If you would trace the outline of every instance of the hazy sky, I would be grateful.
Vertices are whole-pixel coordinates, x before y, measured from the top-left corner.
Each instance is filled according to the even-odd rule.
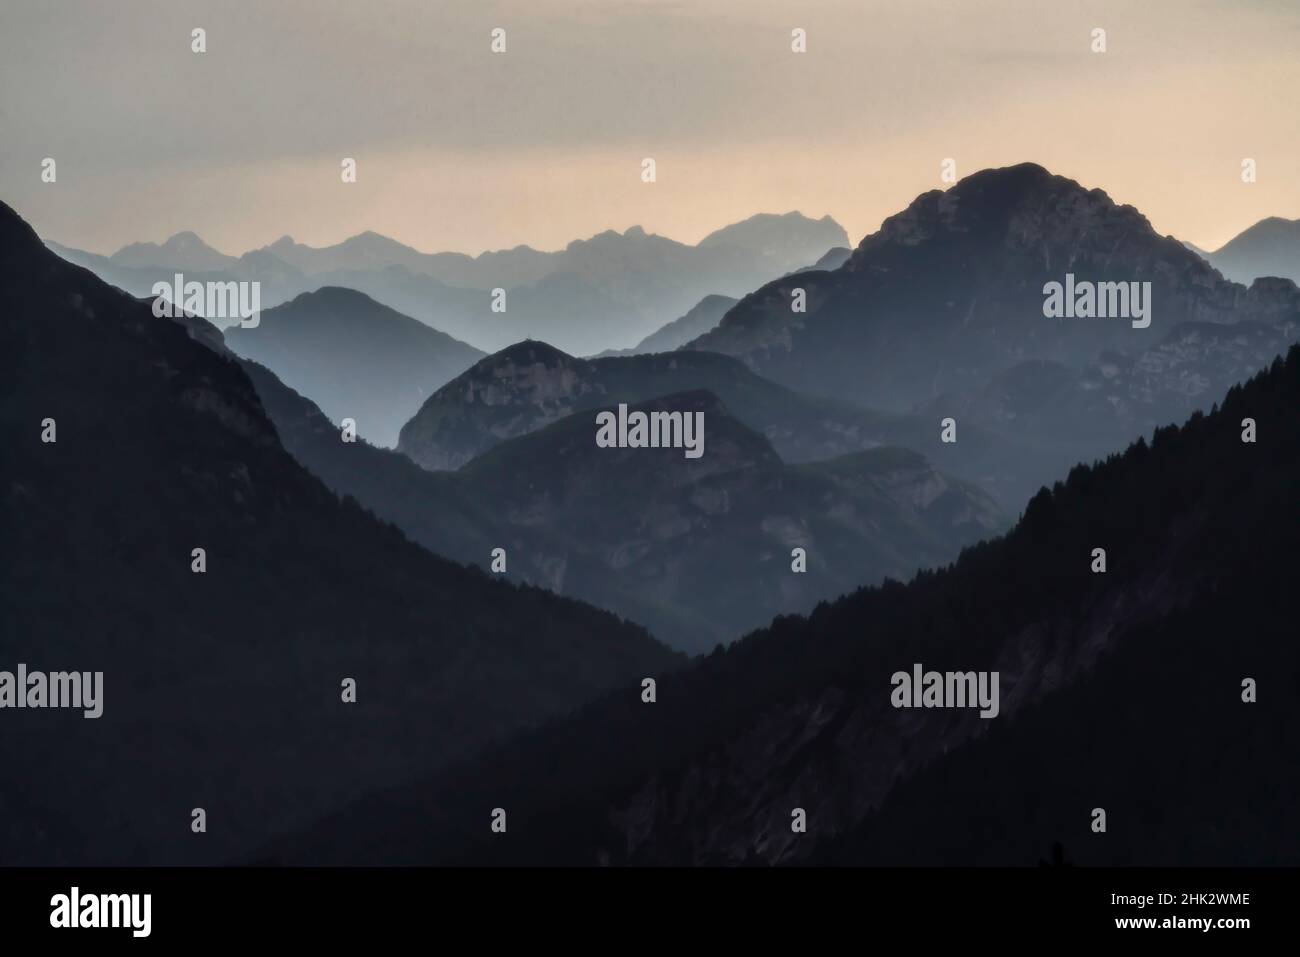
[[[285,235],[320,246],[372,228],[422,249],[477,251],[526,243],[542,249],[633,223],[691,243],[720,225],[763,211],[834,215],[856,241],[924,190],[938,187],[941,160],[955,158],[959,175],[1030,159],[1140,208],[1159,230],[1212,249],[1265,215],[1300,215],[1300,0],[893,0],[523,0],[266,0],[256,3],[231,0],[0,0],[0,195],[48,238],[101,252],[191,228],[224,252],[239,253]],[[1242,184],[1239,165],[1246,156],[1258,161],[1258,182]],[[343,157],[358,160],[358,183],[340,182]],[[658,182],[641,183],[641,158],[656,159]],[[490,52],[492,28],[506,29],[507,53]],[[57,183],[41,183],[42,158],[57,160]],[[1107,30],[1107,53],[1090,51],[1092,28]],[[791,52],[791,29],[807,30],[807,53]],[[207,53],[190,52],[194,27],[207,30]]]

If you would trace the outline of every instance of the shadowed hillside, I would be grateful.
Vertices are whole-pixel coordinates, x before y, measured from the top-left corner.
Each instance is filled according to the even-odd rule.
[[[67,710],[5,710],[0,759],[11,772],[0,785],[0,862],[8,864],[214,862],[258,844],[384,782],[395,783],[650,671],[674,667],[679,659],[640,629],[606,613],[434,557],[313,478],[285,452],[248,378],[201,321],[175,322],[53,255],[8,207],[0,206],[0,423],[6,455],[0,545],[0,669],[103,671],[103,716],[93,721]],[[191,809],[207,811],[208,833],[191,833]],[[342,702],[345,678],[356,680],[356,704]],[[195,573],[195,548],[204,549],[205,572]]]
[[[1296,836],[1275,826],[1298,797],[1293,757],[1300,721],[1290,704],[1300,673],[1293,633],[1297,604],[1287,580],[1300,533],[1293,516],[1300,475],[1300,351],[1299,346],[1247,384],[1230,390],[1220,409],[1165,429],[1096,467],[1080,467],[1034,498],[1018,526],[1003,538],[967,550],[951,568],[856,592],[803,618],[787,617],[658,684],[657,702],[647,705],[633,684],[557,724],[414,787],[377,794],[272,851],[282,861],[635,863],[850,862],[1034,863],[1056,841],[1085,862],[1205,864],[1296,860]],[[919,663],[937,670],[997,671],[1001,677],[1000,714],[987,721],[971,710],[893,708],[891,675]],[[509,838],[494,837],[479,822],[488,803],[511,811]],[[1090,833],[1091,810],[1105,807],[1113,826],[1105,835]],[[1245,677],[1259,679],[1259,704],[1242,702]],[[793,808],[807,811],[807,834],[790,829]],[[1258,442],[1241,441],[1245,418],[1256,420]],[[1106,573],[1093,572],[1095,547],[1108,551]]]

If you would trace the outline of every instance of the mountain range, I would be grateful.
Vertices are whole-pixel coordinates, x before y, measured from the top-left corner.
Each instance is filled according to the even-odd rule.
[[[703,413],[705,452],[697,461],[685,458],[680,449],[600,449],[594,442],[594,414],[574,411],[493,445],[456,471],[425,471],[404,455],[360,443],[341,443],[338,430],[311,401],[288,388],[269,370],[247,361],[245,368],[288,451],[339,494],[350,496],[434,552],[488,568],[494,548],[502,548],[507,576],[582,599],[648,626],[658,638],[688,652],[704,652],[782,613],[806,610],[857,585],[947,560],[1004,523],[999,507],[979,488],[936,471],[920,454],[886,446],[805,465],[786,465],[767,438],[740,422],[714,393],[700,389],[633,402],[632,409]],[[778,397],[733,390],[753,410]],[[794,548],[804,549],[804,570],[795,572]],[[518,354],[534,344],[522,344],[509,351]],[[702,357],[733,365],[723,357]]]
[[[20,711],[0,755],[25,774],[0,779],[0,861],[528,864],[1029,864],[1060,848],[1080,864],[1286,862],[1300,850],[1276,825],[1300,796],[1288,763],[1300,725],[1287,693],[1300,673],[1289,574],[1300,528],[1288,521],[1300,483],[1300,289],[1286,276],[1224,277],[1214,257],[1156,233],[1138,211],[1032,164],[980,172],[917,199],[852,250],[834,221],[760,215],[689,246],[640,231],[606,232],[555,253],[424,254],[372,232],[321,250],[284,240],[233,258],[187,234],[98,257],[46,243],[1,204],[0,424],[9,450],[0,542],[0,665],[103,670],[109,691],[103,719]],[[154,318],[147,278],[176,268],[192,278],[256,277],[270,288],[259,327],[220,330],[200,317]],[[898,707],[892,679],[920,667],[1001,676],[997,713]],[[597,415],[613,411],[700,417],[704,454],[601,443]],[[1048,283],[1137,283],[1149,317],[1048,318]],[[1238,245],[1243,271],[1285,263],[1286,221]],[[486,828],[491,807],[510,810],[509,838]],[[210,833],[189,830],[193,807],[208,809]],[[1110,832],[1090,828],[1094,807],[1110,814]],[[357,680],[358,704],[339,699],[346,678]],[[357,420],[359,441],[339,434],[343,418]],[[498,283],[509,308],[491,311]]]
[[[631,347],[711,294],[740,295],[766,281],[818,260],[831,248],[848,244],[844,230],[828,216],[816,221],[797,213],[760,215],[711,233],[694,246],[648,233],[636,225],[621,233],[610,230],[549,253],[523,247],[471,257],[456,253],[425,254],[374,232],[364,233],[327,248],[307,247],[287,237],[238,257],[223,256],[192,233],[181,233],[161,244],[132,244],[107,257],[52,243],[48,245],[67,260],[90,269],[105,280],[138,296],[148,296],[157,281],[170,283],[176,270],[197,281],[259,281],[265,308],[330,285],[353,289],[477,348],[492,351],[527,337],[544,338],[576,353],[596,353],[605,349]]]
[[[1173,238],[1158,236],[1138,211],[1033,164],[973,173],[948,190],[925,193],[867,237],[839,269],[786,276],[742,298],[713,329],[682,348],[731,354],[761,375],[798,391],[848,401],[879,410],[954,419],[960,445],[963,426],[975,426],[1003,441],[1032,450],[1015,494],[1050,481],[1062,461],[1092,461],[1159,426],[1206,407],[1233,384],[1259,369],[1300,335],[1300,291],[1287,279],[1260,278],[1247,287],[1224,279],[1212,266]],[[1144,328],[1136,318],[1045,318],[1045,287],[1068,276],[1087,282],[1149,283],[1150,323]],[[807,311],[792,308],[802,295]]]
[[[257,858],[281,863],[604,864],[1034,864],[1060,848],[1077,863],[1189,865],[1290,862],[1300,853],[1295,835],[1275,828],[1300,796],[1291,766],[1300,715],[1290,704],[1300,659],[1292,634],[1298,608],[1287,559],[1300,545],[1300,525],[1278,517],[1293,512],[1300,471],[1300,346],[1203,414],[1197,413],[1095,466],[1080,466],[1034,498],[1011,533],[967,550],[952,567],[857,591],[804,617],[787,616],[659,682],[653,704],[632,684],[550,727],[525,734],[415,785],[375,792],[342,814],[264,849]],[[942,672],[954,669],[1000,673],[1000,708],[991,720],[967,710],[899,708],[894,676],[922,666]],[[509,836],[493,835],[478,822],[487,806],[508,809]],[[1258,425],[1257,442],[1242,441],[1247,418]],[[1095,830],[1097,808],[1107,813],[1105,831]],[[1097,547],[1108,552],[1104,573],[1097,568]]]
[[[129,244],[107,258],[107,262],[124,269],[146,269],[157,267],[199,273],[218,272],[236,268],[239,262],[237,258],[222,254],[207,244],[197,235],[189,230],[173,235],[162,243],[142,242]]]
[[[434,556],[309,474],[284,448],[247,374],[203,320],[155,318],[150,307],[52,254],[11,209],[0,204],[0,297],[0,425],[6,450],[0,545],[0,667],[103,672],[103,716],[86,721],[79,712],[6,709],[0,756],[13,773],[0,777],[0,861],[7,863],[211,863],[237,855],[380,784],[398,782],[532,723],[568,710],[606,689],[680,666],[682,658],[616,616]],[[195,807],[206,812],[207,832],[192,831]],[[346,680],[355,681],[355,703],[346,702]]]

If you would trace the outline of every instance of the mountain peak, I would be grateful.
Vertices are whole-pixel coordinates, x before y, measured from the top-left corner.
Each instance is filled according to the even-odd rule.
[[[131,243],[121,248],[115,256],[134,250],[153,250],[177,253],[188,253],[199,252],[211,254],[217,256],[225,256],[207,243],[193,231],[185,230],[173,234],[161,243],[143,242]]]
[[[848,234],[829,214],[815,220],[798,211],[790,211],[782,214],[759,213],[718,229],[706,236],[697,244],[701,247],[734,246],[768,254],[795,248],[816,249],[812,257],[820,256],[827,248],[849,245]]]
[[[1031,182],[1040,182],[1053,179],[1064,179],[1039,164],[1029,160],[1003,167],[990,167],[975,172],[959,180],[957,186],[970,181],[985,180],[1005,180]]]
[[[290,305],[301,305],[331,303],[370,304],[386,310],[390,308],[379,303],[366,293],[345,286],[326,285],[319,288],[301,293],[289,301]]]
[[[213,271],[229,267],[236,260],[212,247],[194,232],[186,230],[175,233],[160,244],[151,242],[137,242],[124,246],[108,258],[118,265],[130,267],[159,267],[194,270]]]
[[[1275,276],[1300,281],[1300,219],[1292,220],[1277,216],[1270,216],[1257,222],[1230,240],[1213,253],[1207,255],[1208,261],[1227,278],[1246,285],[1261,277]]]
[[[941,236],[962,234],[977,238],[980,244],[1004,245],[1012,249],[1029,250],[1096,245],[1139,235],[1156,238],[1149,222],[1134,207],[1117,205],[1102,189],[1089,189],[1066,177],[1051,173],[1039,164],[1027,162],[1006,167],[981,170],[962,179],[946,190],[931,190],[918,196],[906,209],[884,221],[877,232],[864,238],[845,267],[851,272],[866,267],[867,258],[883,247],[920,245]]]
[[[0,200],[0,243],[10,252],[21,249],[26,246],[42,246],[40,239],[31,226],[8,205]]]
[[[480,365],[495,365],[505,362],[520,364],[531,364],[556,365],[573,361],[574,357],[542,340],[525,339],[508,346],[481,360]]]
[[[640,226],[634,226],[621,233],[614,229],[607,229],[593,235],[587,239],[576,239],[568,243],[564,252],[573,253],[588,251],[599,247],[614,246],[626,237],[631,238],[637,235],[643,236],[645,235]],[[639,230],[639,234],[632,231]]]
[[[1262,286],[1258,303],[1247,298],[1245,288],[1225,281],[1212,266],[1173,238],[1158,235],[1140,211],[1033,163],[975,172],[946,190],[928,190],[866,237],[839,270],[783,277],[754,292],[728,311],[717,327],[685,347],[727,353],[787,386],[899,412],[948,393],[979,389],[993,375],[1031,358],[1067,361],[1072,368],[1107,348],[1130,354],[1153,346],[1179,322],[1225,323],[1251,317],[1274,323],[1287,315],[1285,291]],[[1146,325],[1138,325],[1139,316],[1115,316],[1133,321],[1059,324],[1044,322],[1044,290],[1049,282],[1065,283],[1071,275],[1088,282],[1126,282],[1148,291]],[[806,315],[791,311],[792,289],[803,287],[808,307]],[[1098,411],[1107,422],[1139,413],[1114,407]]]
[[[1216,255],[1237,245],[1243,245],[1247,242],[1272,242],[1293,237],[1300,233],[1300,220],[1291,220],[1277,216],[1270,216],[1254,224],[1221,248]]]
[[[1088,189],[1076,181],[1052,172],[1037,163],[1025,162],[1005,167],[984,169],[964,177],[946,191],[949,196],[970,201],[979,198],[986,204],[991,203],[1011,208],[1048,197],[1091,197],[1093,201],[1109,207],[1117,206],[1102,189]]]
[[[345,248],[353,248],[357,247],[373,250],[387,250],[391,249],[410,250],[411,248],[397,240],[372,230],[366,230],[344,240],[339,246]]]
[[[349,237],[343,242],[373,242],[378,241],[395,242],[388,237],[373,230],[368,229]]]

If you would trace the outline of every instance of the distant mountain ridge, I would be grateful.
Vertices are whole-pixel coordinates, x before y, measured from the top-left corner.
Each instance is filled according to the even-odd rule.
[[[155,281],[170,281],[176,267],[204,274],[186,278],[262,282],[262,306],[269,307],[325,286],[350,287],[483,351],[497,349],[527,337],[546,338],[579,355],[632,346],[712,294],[740,295],[769,280],[818,259],[830,247],[847,244],[847,235],[830,217],[813,220],[795,212],[778,216],[762,214],[713,232],[697,245],[688,245],[632,227],[620,233],[612,230],[569,243],[562,251],[542,252],[523,246],[471,256],[457,253],[424,253],[371,231],[330,246],[313,249],[287,237],[236,258],[221,256],[191,234],[180,234],[162,244],[138,244],[106,258],[50,242],[56,252],[137,296],[148,296]],[[497,288],[507,293],[503,302],[492,294]]]
[[[148,243],[133,243],[122,248],[108,258],[112,263],[127,268],[160,267],[170,269],[213,272],[234,267],[239,260],[216,251],[194,233],[186,231],[173,235],[162,244]]]
[[[1300,220],[1289,220],[1279,217],[1269,217],[1255,224],[1212,253],[1204,253],[1206,259],[1229,279],[1247,285],[1262,277],[1281,277],[1300,284]]]

